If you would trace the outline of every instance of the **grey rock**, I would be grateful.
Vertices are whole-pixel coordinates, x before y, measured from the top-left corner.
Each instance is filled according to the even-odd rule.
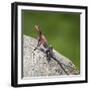
[[[72,61],[67,58],[61,54],[59,53],[55,50],[53,50],[55,56],[58,61],[58,62],[53,59],[49,60],[51,61],[49,63],[46,57],[46,54],[41,51],[38,49],[35,51],[33,51],[35,47],[36,47],[38,42],[37,41],[36,39],[29,36],[23,35],[23,73],[22,71],[23,77],[32,77],[47,76],[52,76],[67,75],[78,75],[79,73],[79,72],[75,66],[72,62]],[[62,66],[62,67],[58,64],[60,63]],[[63,67],[65,70],[65,71],[61,68]],[[66,71],[67,73],[64,72]]]

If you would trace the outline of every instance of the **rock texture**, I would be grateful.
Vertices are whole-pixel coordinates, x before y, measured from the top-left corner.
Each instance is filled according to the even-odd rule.
[[[67,72],[69,76],[70,75],[78,75],[79,73],[80,72],[76,69],[75,65],[70,61],[72,60],[70,60],[61,54],[54,50],[53,51],[55,55],[56,58],[58,59],[58,62],[57,61],[56,61],[53,59],[49,60],[51,61],[49,63],[46,57],[46,54],[41,51],[38,49],[35,51],[33,51],[37,44],[37,40],[31,37],[24,35],[23,38],[23,74],[22,72],[24,78],[25,77],[31,77],[46,76],[52,76],[67,75],[67,74],[65,72],[65,71]],[[62,67],[59,65],[59,63],[58,64],[59,61],[61,65],[62,64]],[[62,68],[63,67],[65,70],[66,71],[63,70]]]

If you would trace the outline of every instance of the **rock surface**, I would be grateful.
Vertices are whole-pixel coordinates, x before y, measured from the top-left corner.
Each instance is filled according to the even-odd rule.
[[[24,35],[23,38],[23,74],[22,72],[24,78],[25,77],[31,77],[46,76],[56,76],[63,75],[67,75],[65,72],[65,71],[70,75],[78,75],[79,73],[80,72],[76,69],[75,65],[70,61],[72,60],[70,60],[61,54],[54,50],[53,51],[55,55],[55,56],[62,65],[63,66],[61,67],[58,63],[58,62],[53,59],[49,60],[51,61],[49,63],[46,57],[46,54],[41,51],[38,49],[35,51],[33,51],[37,44],[37,40],[31,37]],[[66,70],[64,71],[62,68],[62,67]]]

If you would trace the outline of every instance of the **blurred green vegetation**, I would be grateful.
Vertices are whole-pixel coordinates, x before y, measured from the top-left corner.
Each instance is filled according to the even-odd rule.
[[[50,44],[59,52],[70,59],[76,66],[80,71],[80,14],[78,13],[71,13],[57,12],[41,11],[35,11],[23,10],[22,13],[22,26],[23,34],[34,37],[35,38],[37,38],[37,32],[35,32],[35,30],[34,25],[38,24],[41,27],[42,31],[46,37],[49,43]]]

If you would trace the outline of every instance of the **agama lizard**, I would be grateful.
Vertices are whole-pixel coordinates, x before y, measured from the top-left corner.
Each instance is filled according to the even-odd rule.
[[[54,55],[53,51],[53,47],[48,45],[48,44],[47,40],[45,36],[42,32],[39,26],[40,25],[35,25],[35,29],[38,33],[39,35],[38,39],[38,43],[35,49],[34,48],[34,52],[39,46],[40,48],[40,45],[43,45],[45,49],[45,51],[42,47],[40,50],[44,52],[46,54],[48,62],[49,61],[50,61],[52,57],[57,63],[58,63],[64,72],[68,75],[70,74],[63,68],[63,67],[59,60],[58,61]]]

